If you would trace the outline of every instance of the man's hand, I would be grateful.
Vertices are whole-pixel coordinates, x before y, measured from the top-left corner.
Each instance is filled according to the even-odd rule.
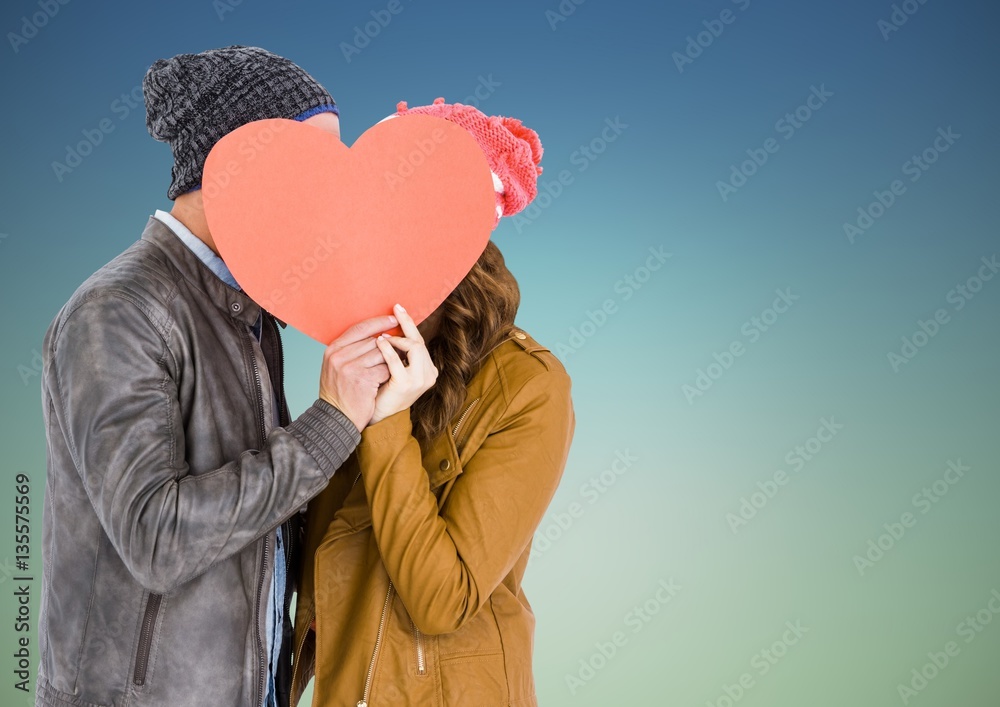
[[[389,379],[389,371],[382,353],[377,346],[375,337],[397,325],[396,317],[390,315],[371,318],[356,324],[326,347],[322,366],[319,397],[339,409],[362,431],[368,424],[374,412],[376,394],[381,384]]]

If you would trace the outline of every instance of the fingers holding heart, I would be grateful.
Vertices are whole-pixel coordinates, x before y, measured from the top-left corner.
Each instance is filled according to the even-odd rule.
[[[376,338],[375,343],[384,360],[390,375],[389,380],[380,387],[375,403],[375,415],[371,418],[373,424],[397,412],[407,409],[425,392],[433,386],[436,381],[438,373],[420,333],[412,319],[401,306],[396,305],[395,310],[397,319],[404,333],[402,337],[383,334]]]

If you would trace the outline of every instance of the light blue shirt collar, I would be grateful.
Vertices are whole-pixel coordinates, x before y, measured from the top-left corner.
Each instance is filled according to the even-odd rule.
[[[222,280],[233,289],[242,290],[222,259],[211,250],[208,245],[195,235],[180,221],[170,213],[157,209],[154,216],[170,228],[179,239],[208,267]]]

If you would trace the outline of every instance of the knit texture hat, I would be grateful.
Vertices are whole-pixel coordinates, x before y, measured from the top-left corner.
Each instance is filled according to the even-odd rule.
[[[326,111],[338,113],[334,99],[317,81],[291,61],[258,47],[234,45],[195,54],[181,54],[168,59],[159,59],[150,66],[143,80],[147,130],[153,138],[169,144],[173,153],[172,179],[167,195],[170,200],[200,185],[205,160],[212,147],[226,134],[247,123],[262,119],[281,118],[302,120],[317,113]]]
[[[458,103],[446,104],[443,98],[437,98],[432,105],[408,108],[405,101],[398,103],[396,113],[389,118],[407,115],[428,115],[444,118],[461,126],[470,132],[477,141],[485,154],[493,174],[494,184],[497,194],[497,212],[494,227],[502,216],[511,216],[526,208],[537,195],[537,178],[542,172],[542,167],[538,166],[544,153],[538,134],[514,118],[486,115],[474,107]]]

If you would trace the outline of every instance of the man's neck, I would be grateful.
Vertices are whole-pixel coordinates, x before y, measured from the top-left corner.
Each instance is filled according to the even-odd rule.
[[[209,230],[202,205],[201,191],[182,195],[176,199],[170,213],[174,217],[190,230],[192,234],[201,240],[217,255],[220,255]]]

